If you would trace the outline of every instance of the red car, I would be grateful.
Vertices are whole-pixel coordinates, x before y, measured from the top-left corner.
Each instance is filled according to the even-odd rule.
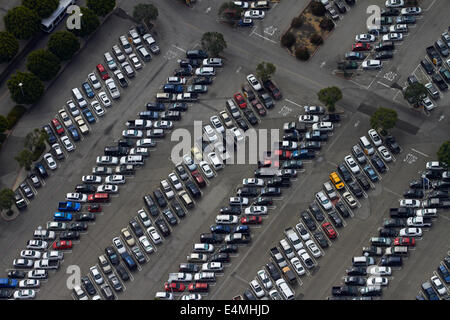
[[[170,283],[166,282],[164,286],[166,292],[183,292],[185,289],[185,285],[181,283],[177,283],[173,282]]]
[[[330,239],[335,239],[337,236],[337,234],[332,225],[328,222],[324,222],[321,226],[325,233],[329,238]]]
[[[410,237],[398,237],[394,239],[394,246],[415,246],[415,239]]]
[[[278,161],[273,161],[269,159],[267,159],[263,161],[258,161],[258,166],[259,168],[264,167],[262,168],[273,167],[271,166],[278,168],[280,167],[280,162]]]
[[[68,250],[72,248],[72,242],[71,240],[65,241],[67,240],[62,240],[60,241],[55,241],[52,246],[53,249],[56,250]]]
[[[371,50],[371,47],[369,43],[354,43],[352,47],[352,51],[367,51]]]
[[[198,170],[195,170],[191,172],[191,174],[195,180],[198,186],[201,188],[205,187],[206,184],[204,179],[202,175],[200,174]]]
[[[256,104],[253,104],[254,109],[257,111],[260,116],[265,116],[266,114],[266,110],[261,103],[257,102]],[[258,100],[253,100],[256,101]]]
[[[274,156],[276,156],[281,160],[291,160],[292,158],[292,153],[291,151],[283,150],[275,150],[274,152]]]
[[[208,283],[191,283],[190,285],[189,283],[188,290],[190,292],[208,292],[209,288]]]
[[[96,193],[94,194],[90,194],[89,193],[87,201],[92,203],[92,202],[96,203],[101,202],[108,202],[109,200],[109,194],[107,193]]]
[[[241,217],[240,222],[240,223],[244,225],[249,224],[258,224],[262,223],[262,218],[259,216],[247,216],[245,217]]]
[[[269,90],[272,95],[273,96],[275,100],[280,100],[282,97],[282,95],[280,91],[271,80],[269,80],[264,83],[264,87],[268,90]]]
[[[54,118],[51,122],[54,128],[58,135],[60,135],[64,133],[64,129],[58,119]]]
[[[239,106],[241,109],[245,109],[247,106],[245,99],[242,94],[238,92],[234,94],[234,98],[236,102]]]
[[[98,204],[92,204],[94,205],[89,205],[88,207],[88,211],[91,212],[100,212],[102,211],[102,207]]]
[[[102,64],[98,64],[97,67],[96,66],[98,72],[103,80],[106,80],[110,78],[109,74],[108,73]]]

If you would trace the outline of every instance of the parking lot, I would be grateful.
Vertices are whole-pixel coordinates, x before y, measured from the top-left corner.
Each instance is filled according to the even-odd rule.
[[[252,72],[259,61],[274,62],[278,69],[274,77],[284,96],[261,122],[257,128],[281,128],[284,122],[297,120],[304,106],[318,103],[316,93],[320,88],[333,84],[343,88],[344,98],[338,106],[344,112],[340,125],[314,161],[307,162],[292,187],[285,191],[261,227],[252,227],[252,244],[241,248],[211,289],[207,299],[228,299],[243,292],[259,270],[269,259],[269,250],[282,238],[284,229],[299,222],[300,212],[306,208],[332,172],[369,128],[367,110],[361,105],[384,105],[392,103],[399,113],[399,118],[410,126],[393,129],[393,133],[403,150],[367,198],[360,199],[361,206],[339,231],[339,238],[326,251],[312,275],[303,277],[301,287],[293,288],[298,299],[324,299],[330,295],[330,288],[339,282],[353,255],[359,255],[362,246],[366,246],[370,235],[374,235],[391,207],[395,206],[410,180],[417,177],[425,162],[435,159],[435,152],[448,135],[448,110],[440,110],[429,118],[412,112],[396,102],[383,85],[351,84],[332,75],[326,62],[324,69],[319,67],[333,45],[345,43],[339,41],[352,17],[366,17],[356,11],[348,14],[310,63],[303,64],[288,56],[278,45],[277,34],[287,26],[291,17],[292,3],[284,0],[271,9],[270,14],[253,29],[242,32],[216,22],[217,1],[199,1],[191,11],[178,3],[161,3],[156,36],[162,52],[137,73],[127,89],[121,90],[122,98],[108,109],[102,120],[92,126],[92,131],[51,176],[24,213],[10,225],[1,222],[3,232],[0,241],[4,254],[0,263],[1,269],[8,269],[38,225],[44,226],[56,209],[56,202],[64,200],[66,192],[72,192],[82,175],[89,174],[97,156],[103,154],[103,148],[120,139],[125,122],[135,118],[147,102],[152,101],[187,50],[199,48],[201,33],[214,29],[224,34],[229,46],[223,54],[225,61],[208,93],[188,110],[174,127],[192,130],[194,120],[208,122],[210,117],[225,109],[225,101],[238,91],[247,74]],[[61,270],[51,275],[38,294],[39,299],[71,299],[71,291],[67,289],[65,267],[79,265],[83,275],[97,262],[97,258],[144,205],[141,197],[152,192],[175,168],[168,159],[175,142],[166,137],[151,154],[146,164],[120,188],[120,192],[89,227],[89,233],[81,235],[81,241],[75,243],[73,252],[66,254]],[[162,291],[169,272],[176,272],[179,264],[185,261],[200,233],[207,232],[217,213],[244,177],[252,177],[255,165],[229,165],[208,182],[201,198],[165,241],[134,276],[118,299],[153,299],[157,291]],[[36,126],[36,119],[42,119],[41,125],[53,117],[69,97],[71,88],[80,85],[102,60],[103,53],[134,25],[132,21],[113,15],[86,47],[32,112],[23,118],[15,131],[16,135],[24,135]],[[446,211],[427,234],[385,291],[384,298],[411,299],[424,280],[423,276],[434,270],[450,245],[446,232],[450,217]],[[406,78],[425,53],[423,45],[412,53],[407,50],[403,47],[396,64],[409,71],[400,76]],[[435,41],[443,26],[427,26],[423,20],[423,30],[418,30],[414,40],[421,44]],[[429,9],[433,15],[443,14],[447,4],[435,3]],[[303,1],[295,1],[295,9],[301,10]],[[132,4],[127,3],[122,6],[131,8]]]

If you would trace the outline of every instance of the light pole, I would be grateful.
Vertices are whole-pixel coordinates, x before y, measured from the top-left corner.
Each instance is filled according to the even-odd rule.
[[[24,96],[23,87],[22,89],[23,85],[23,83],[22,82],[17,85],[20,87],[23,98]]]

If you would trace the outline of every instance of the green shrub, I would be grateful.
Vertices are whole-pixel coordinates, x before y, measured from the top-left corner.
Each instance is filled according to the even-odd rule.
[[[310,54],[307,48],[305,47],[300,47],[296,49],[295,54],[296,58],[300,60],[306,61],[307,60],[310,58]]]
[[[317,1],[313,1],[311,4],[311,12],[316,16],[324,16],[326,11],[325,7],[322,3]]]
[[[303,24],[303,19],[299,17],[296,17],[292,19],[291,23],[291,27],[296,28],[300,28]]]
[[[310,41],[311,43],[317,46],[321,45],[323,42],[323,38],[318,34],[316,33],[311,36]]]
[[[319,25],[321,29],[328,31],[330,31],[334,28],[335,24],[334,23],[330,18],[326,17],[322,19]]]
[[[289,48],[290,47],[293,45],[294,45],[295,41],[296,41],[294,33],[288,32],[281,37],[281,42],[282,46]]]
[[[20,105],[16,105],[8,114],[6,118],[7,118],[10,130],[14,127],[21,117],[25,114],[27,110],[24,106]]]

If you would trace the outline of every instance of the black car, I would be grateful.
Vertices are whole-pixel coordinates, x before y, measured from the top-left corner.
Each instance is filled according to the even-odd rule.
[[[327,248],[329,245],[327,240],[326,239],[325,235],[320,231],[317,231],[313,233],[313,235],[315,239],[322,249],[323,248]]]
[[[383,223],[383,227],[386,228],[401,228],[406,226],[406,222],[403,220],[401,219],[392,218],[388,219],[385,219]]]
[[[182,181],[184,181],[188,179],[188,175],[185,169],[182,164],[177,164],[175,168],[176,172]]]
[[[218,253],[237,253],[238,251],[238,246],[234,244],[227,244],[229,245],[225,245],[221,246],[218,250]]]
[[[238,188],[237,193],[244,197],[254,197],[258,196],[258,191],[259,191],[257,187],[240,187],[242,188]]]
[[[419,189],[409,189],[403,193],[403,197],[409,199],[422,199],[424,196],[423,190]]]
[[[335,207],[339,213],[343,218],[347,218],[350,217],[350,213],[347,207],[340,201],[335,205]]]
[[[369,190],[370,188],[370,184],[366,177],[367,176],[361,175],[363,174],[359,174],[355,176],[357,181],[364,190]]]
[[[382,51],[375,54],[374,59],[379,60],[392,59],[394,56],[394,52],[392,51]]]
[[[32,199],[34,196],[34,194],[27,182],[22,182],[24,183],[21,183],[19,187],[20,187],[21,190],[28,199]]]
[[[181,120],[181,113],[178,111],[166,111],[161,113],[161,119],[164,120],[178,121]]]
[[[260,192],[260,196],[281,196],[281,190],[280,188],[272,187],[264,187],[266,188],[262,188]]]
[[[211,255],[209,258],[209,262],[219,262],[226,263],[230,261],[230,258],[228,253],[218,253]]]
[[[114,146],[106,146],[104,149],[104,154],[108,156],[124,156],[129,154],[129,149],[128,147]]]
[[[371,162],[374,167],[379,173],[383,173],[386,172],[386,167],[384,163],[378,155],[373,155],[370,159]]]
[[[170,225],[174,226],[178,224],[178,221],[175,216],[171,209],[167,208],[162,211],[163,216],[166,218],[166,219]]]
[[[59,239],[62,240],[78,240],[80,237],[80,233],[77,231],[65,231],[61,233],[60,232]]]
[[[438,87],[441,91],[445,91],[448,90],[448,86],[441,75],[436,73],[434,75],[433,73],[432,77],[431,77],[433,81]]]
[[[139,264],[143,264],[147,262],[147,261],[141,250],[138,245],[135,245],[135,246],[131,248],[131,250],[135,258],[138,262]]]
[[[144,235],[144,233],[139,223],[133,218],[133,219],[129,221],[129,223],[130,227],[135,234],[138,238]]]
[[[371,286],[369,287],[365,287],[360,289],[360,292],[363,297],[381,296],[382,294],[382,288],[379,286]]]
[[[358,291],[356,287],[348,286],[333,286],[332,289],[332,295],[335,296],[356,296],[358,295]]]
[[[241,214],[241,210],[239,206],[225,206],[227,207],[222,207],[219,212],[221,213],[219,214],[239,215]]]
[[[347,269],[346,271],[347,275],[352,276],[366,276],[367,274],[366,268],[364,267],[352,267],[351,269]]]
[[[173,103],[168,106],[167,111],[176,111],[180,112],[181,111],[187,111],[188,107],[188,105],[186,103],[182,102],[175,102],[177,103]]]
[[[281,169],[301,169],[303,166],[303,162],[300,160],[286,160],[288,161],[284,161],[281,166]]]
[[[94,213],[79,213],[75,215],[75,221],[95,221],[96,219],[96,217]]]
[[[165,105],[163,103],[159,102],[150,102],[146,104],[146,109],[149,111],[159,111],[157,112],[165,111]]]
[[[50,145],[51,145],[57,142],[57,140],[56,136],[53,131],[50,125],[47,125],[43,126],[43,129],[47,135],[47,140]]]
[[[397,16],[401,13],[400,12],[398,9],[394,8],[389,8],[387,9],[383,9],[381,12],[381,16]]]
[[[19,270],[9,270],[7,276],[9,277],[7,278],[21,279],[25,278],[26,274],[26,272]]]
[[[195,77],[194,79],[193,77],[192,84],[195,85],[207,85],[212,83],[212,78],[210,77]]]
[[[364,286],[366,283],[366,279],[362,277],[356,276],[347,276],[349,277],[344,277],[344,283],[347,285]]]
[[[6,289],[2,288],[1,290],[0,288],[0,300],[5,299],[11,299],[13,295],[13,291],[11,290]]]
[[[92,185],[82,184],[75,186],[75,192],[82,193],[95,193],[96,191],[96,187]]]
[[[354,181],[352,181],[347,184],[347,185],[352,193],[358,198],[361,198],[363,196],[363,192],[359,185]]]
[[[304,141],[306,142],[301,142],[299,146],[301,149],[314,150],[320,150],[321,148],[321,143],[318,141]]]
[[[143,198],[146,205],[151,215],[154,217],[158,216],[159,212],[159,210],[154,200],[151,195],[145,195]]]
[[[109,246],[105,248],[105,253],[109,260],[110,260],[111,264],[115,265],[119,264],[119,258],[116,251],[112,246]]]
[[[436,180],[436,179],[440,179],[441,177],[441,173],[437,171],[431,170],[427,170],[426,172],[425,170],[424,177],[425,177],[429,179]]]
[[[202,243],[215,244],[220,243],[223,241],[223,237],[219,235],[210,233],[202,233],[200,237],[200,242]]]
[[[98,293],[97,292],[93,284],[89,278],[88,276],[85,276],[81,278],[81,282],[87,293],[91,296],[92,296]]]
[[[148,120],[158,120],[160,116],[158,112],[154,111],[143,111],[138,113],[139,119]],[[131,144],[134,145],[134,142]]]
[[[116,268],[117,273],[121,279],[121,280],[125,281],[129,281],[130,279],[130,277],[128,273],[122,265],[117,265]]]
[[[301,218],[310,231],[313,231],[317,229],[317,228],[316,224],[315,224],[313,219],[308,212],[309,211],[304,211],[300,213]]]
[[[303,137],[301,133],[299,133],[296,129],[295,131],[287,133],[283,135],[283,140],[299,142],[301,141]]]
[[[120,139],[117,144],[120,147],[125,147],[129,148],[134,146],[135,142],[133,140],[129,139]]]
[[[321,121],[326,122],[330,122],[335,123],[340,122],[341,118],[339,114],[326,114],[321,117]]]
[[[186,57],[192,59],[204,59],[208,57],[208,55],[206,51],[202,50],[191,50],[186,52]]]
[[[199,189],[195,183],[193,181],[189,180],[185,182],[185,184],[186,188],[190,194],[194,199],[197,199],[201,197],[201,193]]]
[[[20,210],[25,210],[23,209],[27,208],[27,204],[26,202],[20,193],[18,189],[17,191],[16,189],[14,197],[16,207]]]
[[[200,266],[196,264],[192,263],[181,263],[179,266],[179,272],[194,273],[199,272],[200,270]]]
[[[171,233],[169,228],[163,218],[157,218],[154,222],[157,227],[161,233],[164,237],[168,237],[170,234]]]
[[[248,130],[249,128],[249,127],[247,123],[243,118],[238,118],[240,119],[235,119],[236,122],[239,128],[241,128],[244,132]]]
[[[158,189],[154,191],[153,194],[156,200],[156,202],[160,208],[164,208],[167,207],[167,202],[162,192]]]
[[[336,228],[339,228],[343,226],[343,222],[341,218],[339,216],[335,211],[331,211],[327,213],[329,214],[328,215],[330,220]]]
[[[181,205],[177,200],[173,200],[175,201],[172,201],[171,206],[176,215],[180,218],[184,218],[186,215],[186,213],[184,209]]]
[[[270,178],[266,180],[266,186],[269,187],[290,187],[291,183],[290,183],[289,179],[287,179],[279,177],[273,177],[275,178]]]
[[[73,231],[85,231],[89,228],[88,227],[87,223],[83,222],[73,222],[69,224],[68,229],[68,230]]]
[[[253,201],[253,205],[264,206],[272,205],[273,203],[273,199],[270,197],[264,196],[260,196]]]
[[[196,59],[181,59],[179,63],[180,67],[185,68],[189,66],[190,66],[194,68],[200,67],[201,63],[200,60]]]
[[[432,198],[447,199],[449,198],[449,194],[448,191],[440,190],[434,190],[436,191],[432,191],[428,196],[428,198]]]
[[[253,111],[249,109],[245,109],[247,110],[244,110],[244,114],[246,118],[249,122],[253,126],[258,124],[258,120]]]
[[[398,235],[398,230],[391,228],[383,228],[379,229],[379,236],[382,237],[397,237]]]
[[[174,72],[174,76],[178,76],[182,77],[191,76],[192,74],[192,67],[190,68],[187,67],[187,68],[176,69]]]
[[[248,289],[244,291],[243,296],[244,300],[257,300],[257,299],[254,294],[250,289]]]
[[[392,153],[397,154],[400,152],[400,148],[397,142],[396,141],[395,137],[391,136],[393,135],[389,135],[385,137],[385,142],[387,146],[390,150]]]
[[[344,181],[345,182],[347,182],[352,181],[352,177],[349,170],[348,170],[346,166],[343,163],[338,166],[338,171],[340,175]]]
[[[337,0],[333,3],[335,3],[335,5],[340,13],[346,13],[347,11],[346,7],[343,1],[341,0]]]
[[[320,222],[324,221],[325,217],[322,211],[314,202],[309,205],[309,210],[317,221]]]
[[[392,42],[381,42],[375,46],[375,50],[376,52],[385,51],[390,51],[395,50],[395,46],[394,42],[390,41]]]
[[[270,262],[266,264],[266,268],[268,272],[274,281],[276,281],[280,279],[281,277],[280,273],[274,263]]]

